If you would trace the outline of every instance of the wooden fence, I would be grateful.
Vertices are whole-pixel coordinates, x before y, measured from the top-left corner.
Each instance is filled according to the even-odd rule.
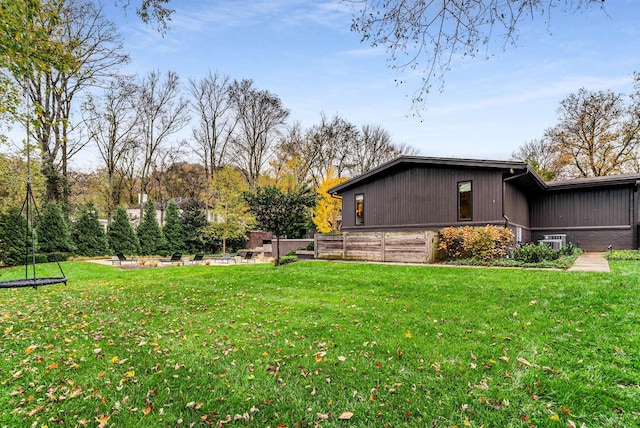
[[[314,244],[315,258],[323,259],[365,260],[370,261],[419,263],[433,263],[436,259],[438,248],[438,233],[433,231],[417,231],[413,232],[370,232],[344,233],[340,235],[316,234]]]

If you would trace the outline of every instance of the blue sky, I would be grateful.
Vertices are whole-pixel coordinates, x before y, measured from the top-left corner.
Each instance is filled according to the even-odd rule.
[[[379,124],[389,131],[396,142],[409,144],[419,149],[421,155],[491,159],[509,159],[513,151],[525,142],[541,137],[545,129],[555,124],[559,102],[566,96],[582,87],[593,90],[607,89],[629,93],[632,89],[632,73],[640,70],[640,0],[606,1],[606,14],[597,9],[577,14],[564,14],[561,9],[554,10],[550,19],[523,20],[517,47],[503,49],[499,39],[493,41],[492,58],[456,59],[446,77],[443,92],[436,90],[428,96],[425,110],[419,118],[411,115],[411,95],[420,83],[419,76],[395,71],[388,68],[386,51],[360,43],[360,35],[350,31],[351,15],[348,8],[336,1],[254,0],[250,2],[199,0],[171,0],[171,6],[175,11],[170,28],[164,37],[142,24],[132,11],[125,14],[107,0],[104,11],[117,22],[132,60],[124,71],[142,74],[152,70],[175,70],[183,80],[202,77],[210,70],[238,79],[251,78],[258,89],[266,89],[278,95],[291,113],[291,120],[308,127],[318,122],[322,111],[329,117],[337,113],[356,125]],[[407,80],[406,85],[396,86],[395,79]]]

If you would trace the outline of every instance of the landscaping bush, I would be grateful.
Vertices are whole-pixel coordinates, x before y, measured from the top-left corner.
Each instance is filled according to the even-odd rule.
[[[309,251],[314,251],[314,242],[310,242],[306,247],[306,250]]]
[[[530,243],[518,247],[513,250],[511,255],[514,260],[520,261],[526,263],[539,263],[546,260],[557,260],[561,255],[560,250],[554,250],[548,245],[543,243],[537,244]]]
[[[469,226],[461,227],[451,227],[445,228],[440,231],[440,242],[439,249],[443,251],[445,258],[464,259],[477,259],[482,261],[486,261],[506,256],[514,242],[514,234],[509,228],[488,225],[484,227],[473,227]]]
[[[606,253],[605,256],[608,260],[640,260],[640,250],[613,250]]]
[[[291,255],[291,252],[285,255],[280,257],[280,265],[283,265],[297,261],[297,257],[295,254]]]

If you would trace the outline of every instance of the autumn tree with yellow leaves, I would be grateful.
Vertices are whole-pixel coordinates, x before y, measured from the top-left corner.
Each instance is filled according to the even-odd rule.
[[[341,215],[341,207],[342,203],[341,198],[335,197],[329,194],[328,190],[347,180],[347,178],[335,176],[333,168],[329,168],[325,176],[317,190],[318,197],[316,206],[314,212],[313,220],[319,233],[332,233],[339,232]]]

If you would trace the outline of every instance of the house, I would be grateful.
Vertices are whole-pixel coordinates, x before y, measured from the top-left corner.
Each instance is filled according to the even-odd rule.
[[[165,223],[165,214],[168,204],[172,201],[176,203],[181,213],[185,205],[189,202],[189,198],[175,198],[165,201],[154,201],[155,206],[156,218],[160,226],[163,227]],[[129,206],[126,210],[130,221],[136,227],[140,222],[140,218],[141,204],[137,204]],[[147,199],[145,194],[144,202],[146,203]]]
[[[552,182],[544,181],[524,162],[402,156],[330,189],[329,193],[342,198],[342,232],[436,231],[449,226],[470,226],[501,225],[513,229],[517,242],[537,242],[551,235],[559,236],[587,251],[604,251],[610,246],[619,249],[637,249],[638,245],[639,199],[640,174],[601,177]]]

